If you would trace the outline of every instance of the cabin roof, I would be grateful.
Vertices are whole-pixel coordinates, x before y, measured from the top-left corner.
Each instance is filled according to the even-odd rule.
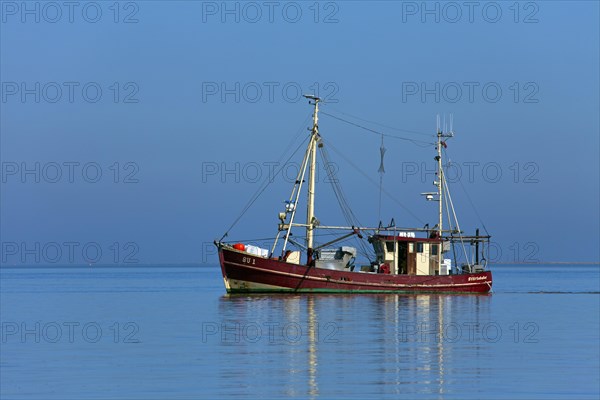
[[[372,238],[374,240],[389,242],[387,241],[410,242],[422,242],[441,243],[441,240],[438,238],[426,238],[408,237],[396,235],[397,236],[391,235],[373,235]]]

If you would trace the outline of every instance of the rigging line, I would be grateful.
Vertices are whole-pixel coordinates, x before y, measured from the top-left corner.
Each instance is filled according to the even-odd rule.
[[[329,167],[328,169],[328,173],[330,177],[330,182],[335,195],[345,219],[347,224],[353,226],[361,226],[360,222],[353,212],[347,201],[346,197],[340,184],[338,179],[333,177],[333,173]],[[328,152],[327,152],[325,147],[322,147],[320,152],[325,165],[331,165],[329,162]],[[365,253],[367,251],[363,242],[356,238],[358,246],[362,248]]]
[[[450,214],[448,196],[448,191],[447,189],[444,193],[445,204],[448,218],[448,223],[450,228],[450,232],[455,229],[452,225],[452,222]],[[451,243],[454,261],[455,266],[458,266],[457,254],[456,253],[455,242],[451,239]],[[451,232],[449,236],[453,237],[453,233]],[[446,186],[448,189],[447,180],[446,182]]]
[[[348,225],[355,226],[360,226],[362,225],[352,210],[348,202],[342,187],[337,177],[334,177],[333,172],[330,168],[326,168],[329,176],[331,185],[342,212]],[[322,146],[320,153],[325,166],[331,166],[329,155],[326,146]],[[367,252],[364,242],[357,237],[355,237],[356,241],[365,253]],[[367,256],[367,257],[371,262],[371,257]]]
[[[328,106],[332,109],[337,112],[341,114],[343,114],[356,119],[386,128],[402,132],[411,133],[419,135],[431,137],[435,137],[435,135],[425,133],[416,131],[399,128],[394,127],[383,124],[356,116],[352,114],[347,113],[335,108],[336,107]]]
[[[363,248],[364,249],[356,249],[358,254],[364,257],[370,261],[372,261],[374,255],[371,251],[367,251]],[[351,238],[346,238],[348,239],[344,239],[337,243],[341,244],[340,245],[348,242],[354,240]]]
[[[360,221],[356,216],[353,211],[349,203],[339,180],[336,178],[331,180],[332,184],[340,195],[340,197],[348,213],[349,217],[349,221],[354,222],[350,225],[358,226],[362,225]],[[330,157],[328,152],[324,146],[322,149],[322,153],[327,161],[329,162]],[[332,164],[327,164],[330,165]]]
[[[306,137],[299,145],[283,164],[279,167],[272,177],[267,175],[261,186],[259,186],[257,190],[250,199],[238,217],[234,221],[226,231],[221,240],[227,236],[229,232],[239,221],[248,210],[266,189],[274,180],[274,178],[280,173],[290,160],[298,151],[308,139],[310,137]],[[292,140],[290,144],[286,150],[282,155],[278,161],[279,162],[284,158],[285,154],[297,139],[298,135],[301,131],[305,124],[308,117],[306,117],[301,128],[297,131]]]
[[[241,213],[231,225],[227,230],[224,236],[225,237],[229,232],[237,223],[260,196],[272,182],[273,180],[271,177],[267,176],[262,186],[258,188],[257,192],[253,196],[246,205]],[[273,178],[277,176],[280,173],[290,160],[304,144],[306,140],[301,143],[298,147],[274,174]]]
[[[352,219],[352,214],[350,213],[349,206],[343,194],[337,184],[337,178],[333,178],[333,173],[330,168],[326,168],[328,173],[331,185],[341,210],[344,215],[347,225],[355,225]],[[323,160],[324,164],[328,166],[331,165],[328,158],[325,148],[322,148],[320,153]]]
[[[369,182],[377,188],[379,184],[376,182],[354,163],[346,157],[332,145],[327,141],[328,144],[332,149],[337,154],[347,162],[351,166],[367,179]],[[425,224],[420,218],[404,205],[385,189],[382,189],[382,192],[397,204],[421,224]]]
[[[450,205],[454,218],[456,225],[461,244],[465,257],[468,266],[471,267],[471,263],[469,262],[464,243],[459,222],[456,213],[453,203],[451,195],[446,179],[445,174],[442,169],[441,173],[441,177],[446,188],[446,191]]]
[[[385,136],[381,135],[380,158],[381,156],[380,165],[378,171],[380,175],[379,189],[378,210],[378,220],[381,221],[381,214],[382,196],[383,180],[383,176],[385,172],[384,163],[384,157],[386,150],[384,146],[384,137]]]
[[[272,177],[267,176],[263,182],[262,189],[254,196],[256,196],[245,209],[244,213],[252,204],[262,193],[274,180],[274,179],[283,169],[298,151],[301,147],[302,148],[307,139],[306,137],[288,158],[275,172]],[[281,159],[277,161],[279,163]]]
[[[421,140],[413,139],[408,138],[390,134],[380,132],[350,121],[344,119],[325,112],[321,110],[321,114],[325,115],[346,123],[365,130],[375,134],[406,141],[410,142],[418,146],[423,147],[428,147],[436,144],[434,143]]]
[[[353,213],[342,188],[338,178],[334,177],[332,169],[328,168],[328,173],[332,187],[336,196],[345,215],[346,221],[349,225],[353,225],[360,226],[361,224]],[[327,167],[331,165],[329,154],[326,147],[322,147],[320,152],[324,162]]]
[[[483,228],[486,233],[486,235],[490,236],[490,235],[482,219],[469,194],[463,184],[461,179],[458,179],[459,183],[469,202],[472,208],[479,220],[482,225]],[[446,149],[443,149],[444,152],[447,160],[448,159],[449,160]]]
[[[380,188],[379,193],[378,212],[378,220],[381,221],[381,213],[382,197],[383,179],[383,174],[380,174],[380,178],[379,187]]]

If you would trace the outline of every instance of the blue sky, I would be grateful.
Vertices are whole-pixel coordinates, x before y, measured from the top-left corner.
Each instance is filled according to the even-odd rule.
[[[599,261],[599,11],[598,2],[475,2],[471,11],[460,2],[421,2],[273,2],[271,7],[261,2],[140,1],[128,2],[77,2],[71,11],[61,3],[1,1],[0,78],[2,84],[0,121],[2,265],[69,262],[67,243],[72,243],[74,262],[86,262],[81,250],[102,251],[101,263],[121,263],[129,259],[141,263],[217,263],[206,244],[221,236],[257,188],[255,176],[264,177],[293,137],[304,138],[311,109],[297,94],[316,90],[327,100],[321,110],[349,119],[348,114],[404,130],[434,134],[436,114],[453,114],[455,137],[448,142],[448,154],[460,169],[461,179],[452,188],[462,228],[471,231],[481,224],[462,189],[466,190],[502,254],[497,261]],[[417,220],[384,196],[382,218],[407,225],[435,222],[435,208],[418,194],[432,189],[433,148],[389,138],[387,142],[385,188],[421,219]],[[322,135],[376,181],[381,138],[323,115],[320,124]],[[273,237],[282,201],[289,196],[289,179],[278,178],[231,233],[232,239]],[[330,151],[351,206],[364,224],[377,225],[378,189]],[[343,222],[328,187],[319,185],[317,215],[323,223]],[[360,122],[383,132],[419,140],[430,137]]]

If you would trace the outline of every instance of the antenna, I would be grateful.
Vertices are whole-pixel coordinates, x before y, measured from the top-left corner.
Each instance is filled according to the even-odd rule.
[[[437,130],[436,130],[439,134],[440,130],[440,116],[441,115],[437,114],[437,128],[436,126]]]
[[[453,115],[451,112],[450,117],[450,134],[453,135]]]
[[[443,132],[447,132],[446,118],[446,114],[444,112],[443,117]]]
[[[312,100],[316,103],[317,102],[321,102],[322,100],[318,96],[307,94],[305,94],[302,96],[308,99],[309,99],[309,103],[312,104],[314,103],[310,103],[310,100]]]

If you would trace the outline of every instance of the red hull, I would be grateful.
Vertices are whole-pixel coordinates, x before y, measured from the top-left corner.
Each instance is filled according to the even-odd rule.
[[[283,262],[276,259],[269,259],[228,248],[220,247],[219,254],[220,262],[227,293],[296,292],[350,292],[379,293],[384,292],[407,293],[486,293],[490,291],[492,286],[492,275],[490,271],[476,273],[438,276],[420,275],[397,275],[331,270],[305,266]]]

